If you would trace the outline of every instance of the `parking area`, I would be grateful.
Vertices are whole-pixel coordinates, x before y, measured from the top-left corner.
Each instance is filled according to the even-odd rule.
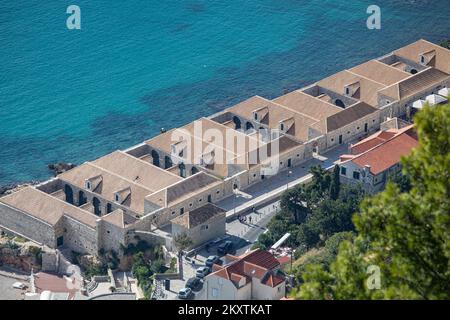
[[[210,242],[208,246],[203,247],[188,257],[183,258],[184,280],[170,280],[170,290],[164,290],[165,295],[164,299],[178,299],[177,295],[179,291],[185,287],[189,278],[195,277],[196,269],[205,265],[205,261],[209,256],[216,255],[222,258],[223,254],[218,253],[218,247],[226,241],[232,241],[232,248],[228,253],[235,255],[241,255],[249,250],[260,234],[266,231],[266,225],[279,209],[279,202],[277,201],[259,208],[255,208],[255,212],[248,213],[247,215],[241,217],[241,220],[238,219],[228,222],[226,228],[227,232],[226,236],[216,241]],[[193,299],[201,300],[205,298],[203,288],[194,293]]]
[[[15,282],[21,282],[23,283],[29,288],[29,283],[25,281],[5,276],[1,274],[0,275],[0,300],[23,300],[25,296],[25,293],[29,291],[29,289],[20,290],[21,289],[16,289],[12,287]]]

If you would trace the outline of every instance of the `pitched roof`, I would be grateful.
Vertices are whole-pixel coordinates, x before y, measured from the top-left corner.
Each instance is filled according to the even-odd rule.
[[[260,280],[262,284],[269,286],[274,287],[285,281],[285,277],[277,272],[278,268],[280,265],[279,261],[269,252],[260,249],[256,249],[240,256],[229,264],[220,268],[216,271],[210,274],[209,276],[213,275],[218,276],[231,281],[238,288],[240,280],[245,279],[244,285],[250,282],[252,278],[256,278]]]
[[[450,79],[450,75],[433,68],[428,68],[410,77],[384,89],[379,92],[384,95],[395,99],[396,100],[404,99],[438,84],[447,79]]]
[[[416,134],[413,131],[412,126],[402,129],[400,133],[363,153],[354,157],[351,161],[361,167],[370,166],[370,172],[375,175],[376,175],[388,169],[400,161],[402,156],[406,156],[411,153],[412,149],[419,145]]]
[[[349,69],[349,71],[361,76],[382,84],[386,85],[390,85],[398,82],[411,76],[411,74],[400,70],[383,63],[376,60],[371,60],[369,61]]]
[[[377,92],[386,86],[383,84],[356,74],[353,72],[345,70],[317,82],[317,85],[342,95],[345,93],[345,87],[359,81],[359,89],[356,96],[353,97],[368,104],[372,106],[378,106],[378,99]]]
[[[130,195],[123,205],[138,213],[144,213],[144,201],[145,197],[154,191],[136,182],[127,179],[105,169],[99,167],[93,163],[87,162],[82,165],[74,168],[58,176],[61,180],[85,190],[85,185],[84,181],[89,178],[101,175],[102,177],[102,183],[92,192],[111,202],[115,202],[114,194],[128,188],[130,191]]]
[[[116,151],[112,153],[91,162],[99,167],[109,171],[128,180],[138,183],[153,191],[156,191],[161,189],[176,182],[183,180],[184,179],[176,175],[147,162],[132,156],[122,151]]]
[[[326,120],[327,124],[326,128],[328,133],[332,131],[343,127],[378,110],[364,102],[359,102],[345,109],[340,112],[330,116]]]
[[[340,112],[342,109],[332,104],[318,98],[297,90],[284,95],[277,98],[272,101],[287,107],[292,110],[300,113],[317,120],[317,121],[321,120],[330,115]]]
[[[1,198],[0,201],[10,206],[20,210],[28,214],[53,226],[57,224],[60,219],[65,215],[82,223],[92,228],[96,228],[96,220],[100,218],[87,211],[83,210],[64,201],[52,196],[33,187],[27,187]]]
[[[225,217],[225,210],[210,203],[208,203],[198,208],[176,217],[175,219],[171,220],[171,222],[184,226],[186,228],[190,229],[194,228],[211,220],[212,219],[217,218],[221,216]]]
[[[421,39],[420,40],[394,51],[394,54],[412,61],[416,63],[420,63],[420,55],[430,55],[434,50],[434,56],[432,65],[429,65],[443,72],[450,73],[450,50],[425,40]]]
[[[167,204],[170,205],[171,203],[180,201],[187,198],[195,193],[200,193],[201,191],[221,184],[221,180],[211,175],[201,171],[167,188]]]
[[[308,138],[308,127],[318,121],[317,119],[275,102],[258,96],[254,96],[228,109],[227,111],[247,119],[253,119],[253,112],[257,110],[266,110],[263,117],[258,121],[272,129],[279,129],[279,124],[284,120],[291,118],[295,123],[287,133],[297,138],[302,141],[306,141]]]
[[[112,212],[108,214],[101,217],[101,219],[107,222],[120,228],[124,228],[128,225],[132,224],[137,221],[137,219],[125,213],[124,212],[124,211],[120,209],[117,209]]]

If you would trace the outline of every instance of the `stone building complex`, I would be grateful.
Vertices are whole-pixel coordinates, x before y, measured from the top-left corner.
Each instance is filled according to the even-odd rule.
[[[121,245],[127,245],[136,233],[153,241],[164,242],[170,249],[172,225],[197,228],[206,232],[201,239],[209,239],[224,232],[217,227],[217,222],[209,229],[208,224],[214,216],[195,220],[195,214],[205,214],[205,209],[218,210],[212,204],[232,195],[235,189],[243,189],[266,178],[272,174],[304,162],[317,154],[359,138],[365,138],[377,131],[386,119],[396,117],[409,119],[414,102],[450,86],[450,51],[425,40],[421,40],[379,58],[340,72],[315,83],[272,100],[257,96],[252,97],[217,114],[197,120],[181,128],[168,131],[126,150],[114,152],[96,160],[87,162],[35,187],[28,187],[0,199],[0,229],[51,247],[65,246],[77,252],[95,254],[101,249],[119,251]],[[223,213],[216,211],[219,220],[223,221]],[[269,170],[275,162],[277,168],[275,172]],[[155,231],[170,230],[164,235]],[[240,141],[241,147],[235,147],[235,141]],[[198,134],[199,131],[215,134]],[[195,226],[188,221],[196,221]],[[199,152],[187,152],[195,149]]]

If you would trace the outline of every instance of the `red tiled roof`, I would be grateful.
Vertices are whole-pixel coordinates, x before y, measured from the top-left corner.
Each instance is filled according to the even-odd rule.
[[[280,262],[269,252],[258,249],[256,249],[239,257],[228,265],[213,272],[211,275],[215,275],[231,281],[237,286],[237,285],[244,276],[247,284],[253,277],[261,280],[263,284],[271,286],[276,286],[284,281],[284,277],[273,274],[276,268],[280,266]]]
[[[263,279],[262,283],[269,286],[274,287],[275,287],[284,282],[286,280],[282,277],[277,275],[272,274],[268,274],[270,275]]]
[[[357,143],[351,146],[351,153],[355,155],[356,154],[360,154],[367,151],[393,137],[396,133],[397,132],[381,131],[380,131]]]
[[[375,175],[376,175],[388,169],[400,161],[401,157],[410,154],[411,150],[419,145],[416,135],[408,127],[408,129],[375,147],[359,155],[352,159],[353,162],[361,167],[368,165],[370,166],[370,172]]]
[[[281,256],[277,258],[278,262],[282,265],[287,264],[291,262],[291,257],[287,255],[285,256]]]

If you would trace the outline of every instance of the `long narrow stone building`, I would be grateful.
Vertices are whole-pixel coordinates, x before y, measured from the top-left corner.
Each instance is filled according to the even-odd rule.
[[[170,226],[173,220],[180,222],[179,217],[188,214],[190,218],[206,210],[197,210],[209,203],[215,203],[232,195],[235,189],[244,189],[276,173],[309,160],[314,155],[359,138],[365,138],[377,131],[384,120],[394,117],[410,119],[414,111],[413,106],[415,102],[450,86],[450,51],[425,40],[420,40],[384,56],[332,75],[309,86],[289,93],[272,100],[255,96],[212,116],[199,119],[181,128],[170,130],[127,150],[117,151],[93,161],[89,161],[37,186],[28,187],[0,199],[0,230],[23,237],[52,248],[65,247],[81,253],[97,254],[100,249],[119,251],[138,235],[150,241],[157,241],[171,248]],[[207,233],[223,231],[198,225],[199,239],[210,239],[213,235]],[[196,219],[206,223],[211,219]]]

